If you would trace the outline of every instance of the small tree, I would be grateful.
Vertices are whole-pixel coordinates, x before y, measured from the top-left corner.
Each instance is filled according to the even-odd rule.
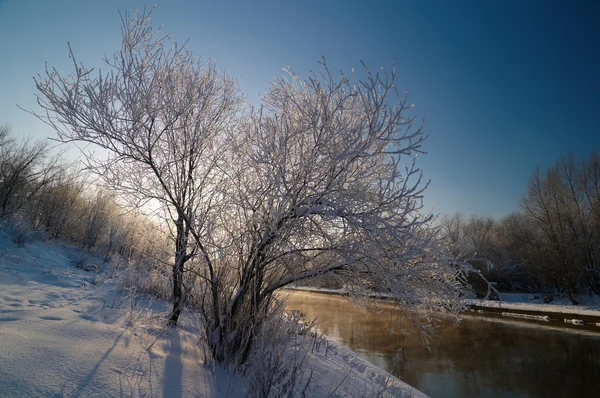
[[[473,253],[469,253],[470,248],[468,246],[465,236],[465,227],[466,221],[464,215],[460,211],[451,216],[445,215],[441,218],[439,231],[441,240],[445,242],[454,257],[459,259]]]
[[[84,190],[84,185],[79,175],[72,170],[65,169],[58,173],[53,181],[42,188],[37,196],[31,212],[31,217],[34,227],[39,230],[45,230],[49,238],[67,237],[67,233],[73,233],[73,229],[74,219],[78,216],[77,207],[79,202],[81,202]]]
[[[44,142],[25,139],[19,142],[11,136],[11,130],[8,125],[0,126],[0,219],[14,215],[26,206],[38,192],[53,181],[64,169],[64,165],[59,164],[60,155],[50,156],[48,144]]]
[[[455,313],[460,307],[461,270],[442,261],[430,224],[433,216],[421,214],[424,187],[416,161],[426,137],[414,117],[405,116],[412,106],[395,85],[396,71],[372,73],[365,67],[366,79],[354,81],[353,76],[334,76],[323,62],[322,72],[304,80],[292,72],[273,81],[259,109],[243,114],[234,81],[209,64],[202,65],[182,47],[168,45],[149,24],[150,12],[123,17],[123,47],[112,60],[105,59],[111,70],[93,77],[90,69],[76,63],[73,53],[75,72],[65,78],[52,68],[36,79],[39,105],[48,112],[40,117],[55,128],[62,141],[86,141],[110,151],[106,159],[87,158],[90,167],[103,176],[107,185],[125,195],[137,206],[150,202],[166,213],[172,225],[174,244],[172,324],[178,321],[184,266],[195,275],[194,301],[204,321],[207,340],[216,361],[246,363],[255,338],[271,315],[276,292],[289,284],[327,274],[337,274],[354,293],[366,295],[376,291],[392,294],[409,315],[416,309],[438,309]]]

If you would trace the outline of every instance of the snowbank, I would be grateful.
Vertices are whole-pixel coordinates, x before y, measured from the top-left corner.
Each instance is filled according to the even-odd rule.
[[[467,301],[467,305],[473,305],[482,307],[508,309],[509,310],[517,310],[546,313],[571,314],[600,317],[600,297],[596,296],[585,296],[579,297],[581,305],[571,305],[567,297],[556,297],[550,305],[542,302],[541,295],[536,294],[518,293],[501,293],[501,301],[497,301],[470,299]]]
[[[400,397],[423,398],[428,396],[390,374],[361,358],[354,352],[343,346],[327,342],[328,348],[326,352],[322,349],[318,352],[312,354],[308,362],[308,368],[313,371],[314,382],[307,392],[307,396],[318,397]]]
[[[53,243],[36,242],[24,247],[15,247],[4,232],[0,231],[0,390],[2,397],[87,397],[110,396],[141,397],[244,397],[248,395],[249,382],[230,370],[217,367],[206,361],[199,340],[198,325],[192,316],[186,314],[182,317],[181,326],[174,330],[163,327],[167,307],[166,303],[143,300],[118,290],[111,280],[104,280],[95,274],[76,269],[73,265],[83,255],[77,248]],[[359,357],[347,348],[323,340],[324,346],[309,353],[307,358],[308,372],[312,382],[306,392],[309,397],[346,397],[356,396],[425,397],[425,395]]]

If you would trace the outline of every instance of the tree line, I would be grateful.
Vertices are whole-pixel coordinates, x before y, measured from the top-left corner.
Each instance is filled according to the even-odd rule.
[[[500,291],[522,291],[541,292],[546,301],[551,301],[557,293],[567,294],[572,303],[577,304],[576,294],[600,294],[600,154],[594,152],[586,159],[579,162],[573,154],[565,156],[544,172],[538,168],[534,171],[520,204],[520,210],[499,220],[488,217],[474,216],[467,218],[460,214],[443,217],[441,221],[441,235],[456,255],[469,259],[490,280],[496,282]]]
[[[156,269],[156,264],[166,260],[165,251],[169,242],[157,233],[157,224],[137,212],[125,212],[113,193],[102,189],[91,182],[89,174],[79,169],[74,162],[67,162],[63,154],[52,149],[48,141],[37,141],[30,139],[17,139],[9,125],[1,125],[0,130],[0,222],[16,244],[21,245],[40,239],[52,239],[79,246],[83,248],[106,264],[114,260],[139,262],[150,257],[153,261],[144,260],[147,270]],[[96,264],[96,269],[101,269],[103,264]]]

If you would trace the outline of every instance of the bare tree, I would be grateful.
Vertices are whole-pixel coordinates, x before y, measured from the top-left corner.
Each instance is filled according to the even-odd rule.
[[[37,200],[41,192],[58,179],[63,172],[67,169],[68,165],[61,160],[61,153],[52,154],[47,142],[33,140],[29,138],[18,140],[11,136],[11,129],[8,125],[0,126],[0,218],[20,217],[20,213],[29,212],[28,206],[32,206]]]
[[[374,291],[392,294],[409,316],[416,309],[439,309],[454,314],[461,306],[458,291],[462,288],[461,269],[444,262],[430,225],[433,216],[421,213],[425,185],[416,163],[425,136],[419,123],[405,114],[412,108],[404,93],[397,91],[395,70],[372,73],[366,67],[364,80],[342,74],[335,78],[323,61],[322,73],[314,73],[305,81],[292,72],[272,82],[261,107],[245,118],[234,80],[217,71],[213,63],[201,64],[183,47],[168,44],[150,24],[148,12],[123,17],[123,45],[113,60],[105,59],[110,71],[93,75],[91,70],[74,61],[75,73],[65,77],[52,69],[36,79],[39,105],[47,112],[39,117],[54,127],[62,141],[85,141],[109,150],[108,158],[88,158],[89,166],[103,177],[106,183],[138,205],[153,205],[166,213],[171,223],[175,245],[173,271],[173,309],[170,322],[177,323],[183,289],[189,289],[204,321],[206,337],[216,361],[246,363],[255,337],[271,314],[277,290],[299,281],[335,272],[354,293],[368,295]],[[195,286],[181,285],[184,267],[195,275]]]
[[[70,50],[75,72],[62,77],[56,69],[47,69],[45,77],[39,76],[36,80],[39,105],[48,112],[40,118],[55,128],[61,142],[80,141],[94,144],[108,151],[108,156],[98,158],[87,152],[88,168],[101,176],[106,186],[117,191],[135,207],[162,208],[174,226],[173,309],[170,320],[175,325],[178,319],[183,288],[181,282],[185,263],[194,255],[197,245],[189,247],[190,230],[200,227],[193,224],[204,208],[211,206],[206,183],[211,177],[223,143],[218,138],[231,124],[241,102],[234,80],[217,70],[214,62],[202,63],[182,46],[169,45],[168,38],[151,26],[150,13],[136,13],[122,17],[122,47],[111,59],[104,57],[109,72],[93,74],[93,70],[77,63],[74,53]]]
[[[494,241],[494,235],[497,224],[493,218],[473,215],[466,220],[462,213],[457,213],[452,216],[444,216],[440,221],[439,236],[444,245],[447,245],[454,258],[470,265],[472,269],[467,276],[467,281],[477,298],[498,298],[498,292],[487,282],[491,278],[494,282],[497,277],[497,248]]]
[[[491,259],[494,264],[494,275],[490,276],[493,280],[498,282],[498,289],[504,291],[534,291],[539,292],[539,284],[529,262],[532,249],[536,244],[537,237],[534,226],[523,213],[515,212],[504,217],[495,224],[492,239],[494,248]]]
[[[30,198],[39,188],[37,182],[42,182],[46,170],[40,167],[48,155],[48,144],[41,142],[34,142],[28,139],[19,142],[10,136],[11,129],[7,126],[0,126],[0,218],[4,218],[10,213],[14,214],[23,206],[27,198]]]
[[[82,211],[80,211],[81,203],[84,199],[84,193],[86,186],[81,176],[72,169],[60,172],[52,182],[46,185],[41,189],[31,212],[32,221],[35,228],[46,231],[48,237],[53,238],[61,237],[70,239],[79,243],[79,236],[74,236],[82,233],[76,226],[82,222],[78,219],[83,216]]]
[[[448,245],[451,252],[455,258],[461,258],[469,255],[469,249],[466,242],[464,233],[466,221],[464,215],[458,212],[451,216],[445,215],[440,219],[440,239]]]
[[[599,240],[597,225],[598,182],[597,175],[597,155],[592,155],[589,161],[577,162],[574,155],[570,154],[560,160],[543,175],[538,169],[533,175],[528,190],[522,201],[522,207],[525,213],[538,230],[537,250],[530,251],[536,258],[531,261],[537,267],[542,278],[560,290],[564,290],[569,296],[572,302],[577,303],[573,295],[583,288],[589,288],[593,291],[598,291],[598,265],[597,258],[599,250],[598,244]]]
[[[589,224],[587,242],[587,246],[588,266],[586,270],[592,289],[595,294],[600,294],[600,154],[596,152],[591,154],[589,160],[583,164],[582,176],[583,202],[582,206],[586,211],[584,216]]]

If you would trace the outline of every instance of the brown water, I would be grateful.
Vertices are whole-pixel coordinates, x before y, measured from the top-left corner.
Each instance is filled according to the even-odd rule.
[[[565,328],[558,323],[549,324],[531,323],[490,316],[466,316],[457,327],[448,322],[443,323],[427,346],[416,328],[404,324],[405,333],[395,334],[389,331],[391,320],[390,307],[383,307],[382,315],[377,315],[366,309],[357,307],[346,297],[300,292],[294,292],[287,301],[286,308],[300,310],[309,319],[317,318],[319,330],[331,340],[349,347],[364,358],[397,376],[409,384],[433,397],[600,397],[600,332],[593,328],[581,329]]]

